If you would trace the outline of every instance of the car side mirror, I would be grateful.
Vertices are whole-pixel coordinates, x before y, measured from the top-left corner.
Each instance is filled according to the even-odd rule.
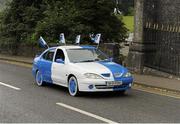
[[[62,64],[64,64],[64,61],[61,59],[56,59],[56,62]]]

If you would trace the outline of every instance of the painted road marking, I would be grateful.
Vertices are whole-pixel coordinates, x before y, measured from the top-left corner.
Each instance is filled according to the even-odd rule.
[[[109,123],[118,124],[118,123],[108,119],[102,117],[91,113],[77,108],[73,107],[63,103],[55,103],[58,105],[65,108],[72,110],[77,112],[88,116],[93,118],[97,119],[106,123]]]
[[[14,86],[1,82],[0,81],[0,85],[2,85],[10,88],[16,90],[22,90],[19,88]]]

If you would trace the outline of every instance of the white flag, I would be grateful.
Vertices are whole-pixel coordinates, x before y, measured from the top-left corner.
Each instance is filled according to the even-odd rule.
[[[77,35],[76,38],[75,43],[78,44],[80,43],[81,35]]]
[[[65,38],[64,33],[62,33],[60,34],[60,38],[59,42],[65,44]]]
[[[95,38],[94,42],[98,44],[100,43],[101,35],[102,34],[97,34],[95,37]]]

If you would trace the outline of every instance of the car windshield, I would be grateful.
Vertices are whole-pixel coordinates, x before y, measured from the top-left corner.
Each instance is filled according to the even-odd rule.
[[[87,62],[102,61],[107,61],[109,60],[107,56],[105,54],[99,50],[95,49],[88,49],[82,48],[84,49],[68,49],[67,52],[70,62],[76,63],[83,62]]]

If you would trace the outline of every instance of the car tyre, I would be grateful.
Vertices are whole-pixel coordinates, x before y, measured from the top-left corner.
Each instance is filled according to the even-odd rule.
[[[36,84],[39,86],[43,86],[44,84],[42,75],[40,71],[37,71],[36,76]]]
[[[78,96],[80,93],[78,87],[78,83],[77,79],[73,76],[71,76],[68,82],[68,86],[69,94],[72,96]]]

